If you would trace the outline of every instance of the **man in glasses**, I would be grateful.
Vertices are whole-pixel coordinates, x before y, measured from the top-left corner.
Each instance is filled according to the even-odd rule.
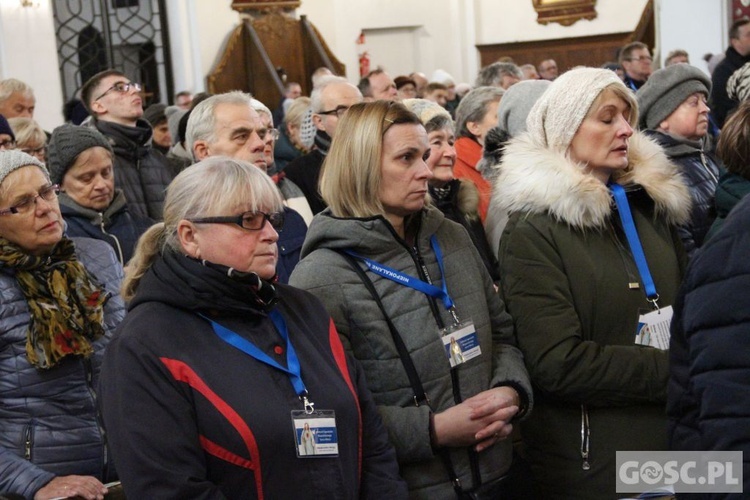
[[[225,156],[251,163],[265,172],[270,164],[265,152],[266,144],[278,138],[278,131],[264,124],[259,114],[254,108],[250,95],[237,91],[212,96],[199,103],[190,113],[186,130],[186,148],[190,149],[195,160],[199,161],[212,156]],[[285,205],[283,227],[278,231],[279,237],[277,243],[279,256],[276,267],[278,282],[287,283],[289,276],[299,261],[302,246],[307,230],[307,225],[300,214]]]
[[[323,162],[328,152],[333,137],[340,119],[351,105],[362,102],[363,98],[358,88],[348,82],[343,77],[329,76],[321,79],[311,96],[313,115],[313,122],[317,129],[314,141],[316,148],[309,153],[290,162],[284,170],[286,177],[296,184],[302,190],[314,215],[327,208],[326,204],[320,196],[318,189],[318,180]]]
[[[644,84],[653,71],[652,57],[648,46],[641,42],[632,42],[622,48],[619,61],[625,73],[624,81],[625,85],[635,92]]]
[[[167,159],[160,153],[151,147],[153,131],[148,122],[142,118],[143,110],[140,84],[133,82],[123,74],[115,70],[106,70],[95,75],[85,83],[81,90],[82,100],[93,118],[93,126],[107,138],[112,146],[115,156],[114,169],[115,187],[123,190],[132,213],[161,221],[165,191],[172,178]]]

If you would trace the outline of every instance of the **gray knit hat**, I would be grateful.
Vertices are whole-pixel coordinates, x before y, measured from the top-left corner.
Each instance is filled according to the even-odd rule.
[[[732,74],[727,83],[727,94],[729,98],[741,102],[750,98],[750,63],[746,63]]]
[[[165,112],[167,106],[162,103],[154,103],[145,109],[143,114],[143,118],[147,120],[152,127],[154,127],[163,120],[166,121],[167,119]]]
[[[536,102],[547,89],[551,85],[551,81],[545,80],[524,80],[515,84],[506,90],[500,102],[497,113],[498,115],[498,128],[502,131],[507,132],[510,137],[514,137],[526,130],[526,120],[531,109]]]
[[[2,184],[7,176],[14,171],[22,167],[34,165],[38,167],[44,171],[45,175],[49,174],[44,164],[36,158],[19,150],[6,150],[4,151],[0,151],[0,185]]]
[[[97,130],[93,128],[69,124],[65,124],[54,129],[48,147],[48,159],[51,181],[57,184],[61,183],[65,174],[73,165],[77,157],[86,150],[97,146],[104,148],[113,154],[112,148],[107,139]]]
[[[641,113],[639,123],[641,128],[656,129],[662,121],[669,117],[690,95],[699,92],[709,96],[711,88],[711,82],[708,76],[701,70],[689,64],[675,64],[653,72],[646,82],[636,93]]]
[[[634,117],[637,116],[637,103],[635,98],[615,73],[606,69],[583,67],[567,71],[555,80],[538,100],[529,113],[526,123],[529,134],[540,146],[564,153],[568,148],[591,106],[604,89],[611,86],[619,87],[627,98]]]

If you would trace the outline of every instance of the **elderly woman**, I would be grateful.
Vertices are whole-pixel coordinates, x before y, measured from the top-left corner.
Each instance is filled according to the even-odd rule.
[[[537,396],[535,411],[521,429],[539,488],[539,498],[611,498],[615,496],[615,452],[626,450],[666,450],[665,413],[669,339],[654,330],[668,331],[671,309],[684,271],[685,255],[674,225],[686,221],[690,209],[689,191],[659,146],[632,130],[638,119],[638,108],[634,96],[611,70],[580,68],[568,72],[555,80],[530,111],[526,132],[508,142],[493,195],[500,201],[495,209],[510,213],[500,243],[499,256],[502,288]],[[655,331],[650,337],[639,326],[640,322]]]
[[[43,163],[46,161],[47,147],[47,135],[41,127],[35,120],[28,118],[17,117],[8,119],[8,123],[12,129],[14,133],[16,141],[16,148],[36,158]]]
[[[54,129],[49,146],[49,160],[51,181],[61,186],[60,203],[62,214],[67,224],[66,234],[70,236],[83,236],[103,240],[113,247],[121,264],[125,266],[132,256],[138,239],[154,222],[150,218],[130,212],[123,191],[114,187],[113,160],[114,156],[112,148],[106,138],[95,129],[67,124]]]
[[[487,133],[497,125],[498,119],[497,111],[501,99],[504,93],[504,89],[497,87],[479,87],[470,91],[461,101],[456,110],[456,134],[458,138],[455,144],[457,155],[455,170],[456,178],[466,179],[474,183],[478,190],[480,198],[479,207],[480,217],[483,223],[486,217],[490,199],[491,185],[477,169],[478,164],[482,157],[482,151]]]
[[[479,194],[474,184],[466,180],[456,179],[453,172],[456,158],[454,124],[447,110],[436,103],[423,99],[410,99],[402,101],[404,105],[417,116],[425,127],[430,148],[430,154],[426,162],[433,175],[428,183],[430,196],[437,207],[442,211],[446,218],[464,226],[481,257],[484,265],[495,283],[499,282],[497,261],[488,244],[488,240],[478,214]]]
[[[707,102],[711,87],[711,79],[701,70],[688,64],[676,64],[654,72],[637,92],[641,128],[646,129],[646,134],[664,148],[666,154],[677,166],[688,184],[692,201],[691,216],[687,224],[678,229],[688,255],[692,256],[697,249],[701,247],[715,218],[714,201],[718,181],[722,171],[717,160],[708,150],[706,144],[709,128],[709,109]]]
[[[96,409],[96,389],[103,352],[125,311],[118,292],[122,271],[109,245],[90,239],[69,239],[63,235],[63,222],[57,199],[58,187],[51,183],[45,166],[37,159],[19,151],[0,152],[0,387],[0,492],[38,499],[61,497],[103,498],[107,490],[102,483],[114,479],[114,470],[106,452],[104,434]]]
[[[431,155],[427,134],[420,120],[400,103],[380,101],[352,106],[339,124],[336,137],[323,167],[320,192],[330,208],[314,218],[303,248],[303,259],[292,274],[290,284],[313,292],[325,302],[346,348],[363,363],[367,379],[396,450],[412,498],[450,499],[470,493],[499,496],[505,486],[501,478],[508,473],[512,458],[511,423],[530,407],[532,395],[520,353],[514,346],[512,323],[494,289],[492,280],[464,228],[446,219],[442,212],[426,204],[429,180],[435,175],[424,161]],[[453,340],[461,352],[452,353]]]
[[[102,410],[114,457],[128,498],[403,498],[407,489],[399,478],[395,456],[357,363],[347,357],[324,308],[311,294],[269,281],[276,273],[278,229],[283,225],[282,199],[269,177],[253,165],[223,157],[211,157],[181,172],[167,190],[163,222],[154,226],[142,237],[122,288],[130,309],[107,353],[102,380]],[[308,426],[316,441],[314,456],[309,460],[301,438]]]
[[[285,113],[283,122],[280,125],[280,134],[274,148],[274,153],[277,171],[283,171],[287,164],[293,160],[309,152],[310,148],[306,145],[302,136],[305,119],[311,107],[311,101],[309,97],[302,96],[297,98],[292,101]]]

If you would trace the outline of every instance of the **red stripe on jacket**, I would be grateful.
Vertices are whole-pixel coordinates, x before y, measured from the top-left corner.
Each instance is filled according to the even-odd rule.
[[[358,485],[361,481],[362,467],[362,418],[360,405],[356,390],[352,382],[349,371],[346,359],[345,351],[342,344],[334,324],[333,319],[329,319],[329,341],[335,361],[342,375],[354,398],[356,404],[358,416]]]
[[[252,470],[255,477],[258,500],[264,499],[260,462],[260,453],[255,439],[252,432],[246,423],[234,409],[209,388],[207,384],[184,362],[163,357],[160,359],[176,380],[187,384],[202,395],[224,416],[240,435],[251,457],[249,461],[237,456],[219,446],[209,449],[205,445],[209,443],[215,444],[201,436],[201,446],[209,453],[220,458]],[[246,467],[227,459],[230,455],[240,460],[245,461]],[[224,456],[212,452],[222,453]]]

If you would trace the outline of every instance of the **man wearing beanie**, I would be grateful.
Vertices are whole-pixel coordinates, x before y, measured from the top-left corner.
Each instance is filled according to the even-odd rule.
[[[719,162],[704,148],[709,125],[709,108],[706,103],[711,87],[710,79],[699,69],[688,64],[677,64],[655,71],[636,94],[641,114],[639,126],[662,146],[669,157],[679,168],[689,187],[693,204],[690,221],[678,229],[689,256],[701,246],[715,218],[714,195],[720,174]]]
[[[62,215],[67,223],[66,235],[94,238],[105,241],[113,247],[121,265],[125,266],[131,257],[138,239],[154,222],[147,217],[131,213],[122,189],[116,189],[113,170],[114,153],[107,139],[93,128],[65,124],[55,129],[52,134],[48,148],[48,158],[51,182],[61,185],[59,200]]]
[[[165,191],[172,178],[166,158],[151,147],[152,129],[146,120],[142,119],[143,113],[140,85],[132,82],[120,72],[113,70],[106,70],[95,75],[84,84],[81,91],[83,102],[93,117],[92,125],[107,138],[115,154],[114,175],[116,187],[123,190],[133,214],[161,220]]]
[[[7,120],[3,115],[0,115],[0,151],[7,150],[15,149],[16,146],[14,133]]]

